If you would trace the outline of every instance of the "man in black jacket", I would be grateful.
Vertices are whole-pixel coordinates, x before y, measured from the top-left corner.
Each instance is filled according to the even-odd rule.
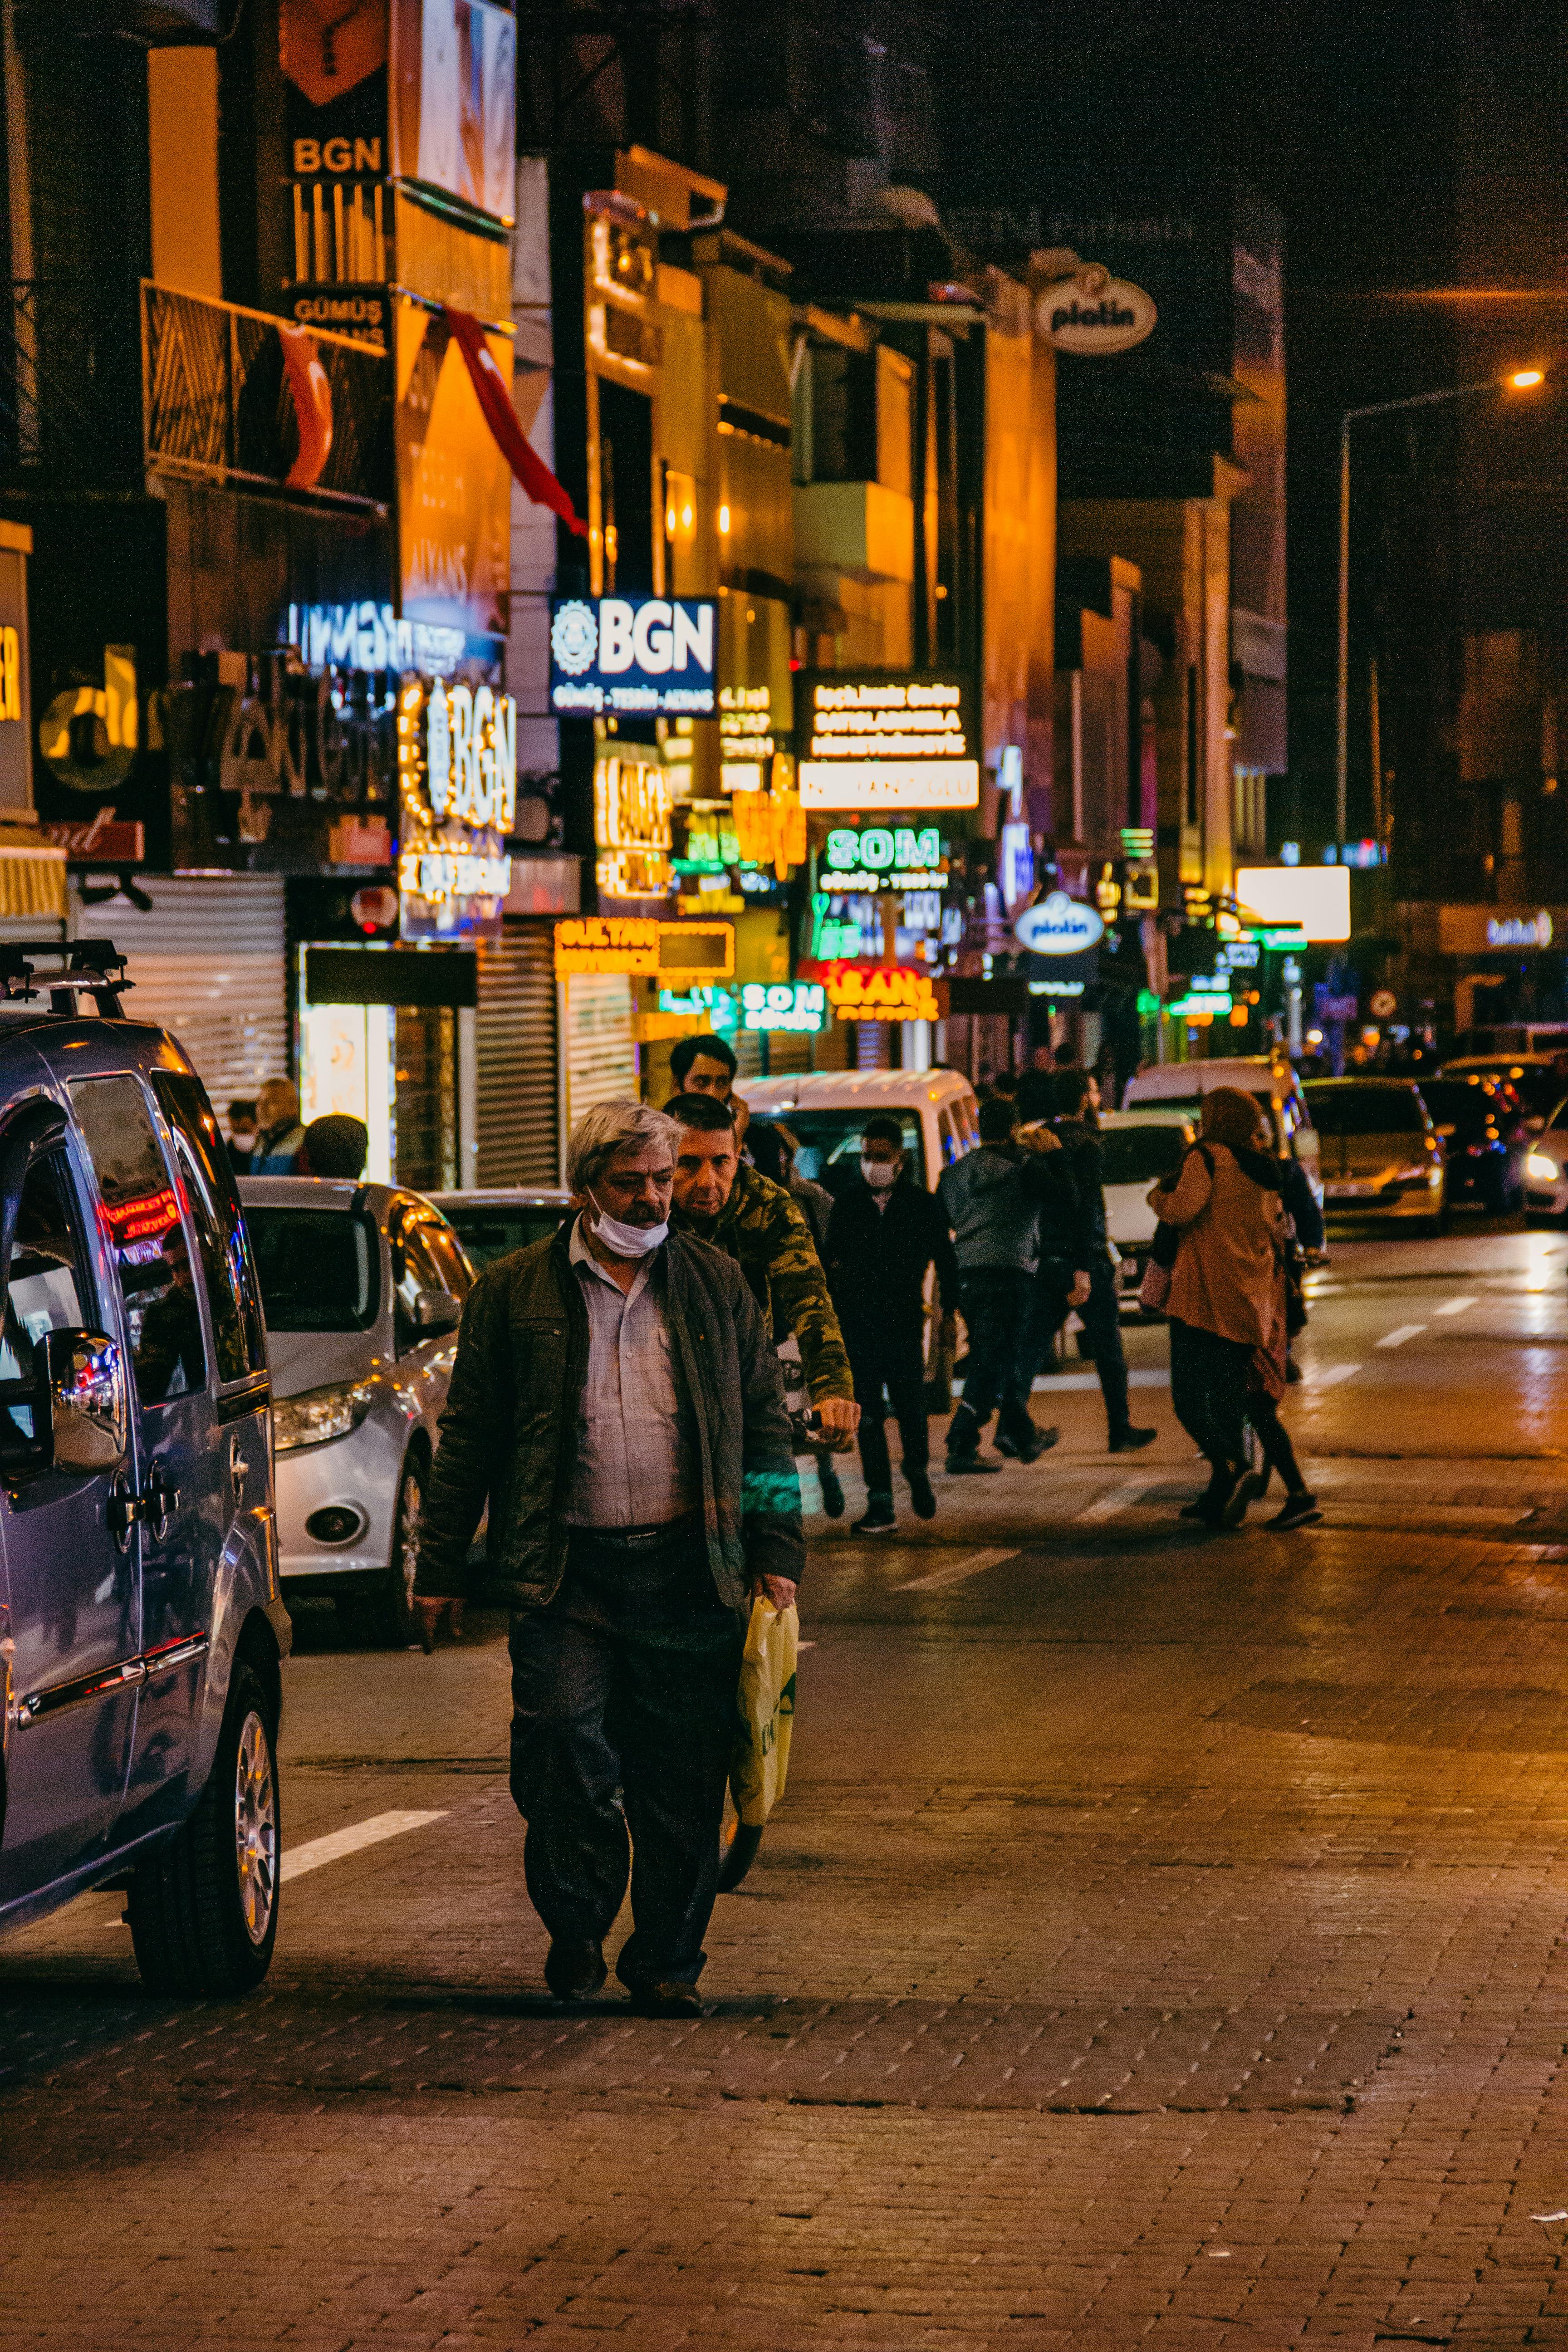
[[[616,1965],[640,2014],[696,2016],[704,1935],[717,1891],[722,1805],[736,1728],[735,1692],[751,1597],[760,1591],[780,1610],[793,1602],[803,1558],[799,1496],[776,1353],[743,1273],[729,1255],[668,1228],[679,1129],[665,1115],[626,1099],[593,1108],[572,1133],[567,1167],[578,1214],[556,1234],[491,1263],[468,1294],[426,1507],[414,1601],[426,1645],[463,1590],[467,1552],[488,1501],[490,1576],[512,1606],[511,1790],[528,1826],[524,1860],[529,1893],[552,1937],[545,1980],[559,1999],[583,1999],[605,1982],[603,1946],[630,1881],[634,1929]]]
[[[924,1285],[927,1268],[934,1262],[944,1311],[952,1312],[959,1294],[958,1265],[945,1218],[934,1197],[913,1181],[908,1173],[901,1123],[892,1115],[872,1115],[863,1128],[859,1175],[837,1200],[830,1219],[825,1255],[829,1286],[853,1374],[855,1399],[862,1410],[858,1439],[868,1491],[868,1513],[854,1525],[858,1534],[890,1532],[896,1526],[885,1417],[889,1406],[900,1425],[903,1468],[917,1517],[930,1519],[937,1507],[929,1477],[929,1439],[925,1401]]]
[[[1077,1308],[1097,1371],[1108,1420],[1109,1451],[1114,1454],[1139,1450],[1155,1441],[1157,1431],[1131,1424],[1128,1372],[1121,1332],[1118,1288],[1110,1246],[1103,1188],[1104,1158],[1098,1117],[1100,1101],[1098,1082],[1091,1072],[1075,1066],[1059,1072],[1056,1079],[1056,1135],[1066,1151],[1082,1207],[1090,1289]]]

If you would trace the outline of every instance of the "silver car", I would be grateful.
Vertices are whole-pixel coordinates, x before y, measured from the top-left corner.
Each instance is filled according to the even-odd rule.
[[[351,1630],[401,1643],[411,1636],[410,1604],[423,1501],[456,1349],[456,1330],[474,1273],[454,1231],[427,1199],[402,1188],[306,1178],[243,1178],[240,1190],[261,1288],[272,1382],[280,1569],[284,1592],[294,1597],[331,1597]]]
[[[428,1196],[452,1224],[472,1265],[479,1271],[500,1256],[536,1241],[552,1237],[569,1213],[571,1194],[561,1187],[516,1186],[483,1188],[432,1193]]]

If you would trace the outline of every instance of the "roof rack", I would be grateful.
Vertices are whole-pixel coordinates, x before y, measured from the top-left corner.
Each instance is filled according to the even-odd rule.
[[[33,985],[36,957],[58,959],[61,968],[58,973],[46,973],[51,1012],[69,1015],[77,1013],[79,995],[90,996],[100,1018],[124,1018],[120,996],[133,983],[125,977],[126,958],[107,940],[86,939],[66,941],[52,940],[10,941],[0,946],[0,987],[7,1003],[36,1000],[41,992]]]

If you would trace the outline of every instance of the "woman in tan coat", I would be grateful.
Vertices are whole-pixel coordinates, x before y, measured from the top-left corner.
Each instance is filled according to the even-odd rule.
[[[1251,1493],[1244,1451],[1244,1427],[1256,1350],[1269,1354],[1283,1344],[1282,1260],[1284,1231],[1278,1162],[1256,1150],[1259,1110],[1252,1095],[1237,1087],[1218,1087],[1204,1096],[1200,1140],[1188,1150],[1172,1189],[1154,1188],[1148,1199],[1158,1218],[1181,1233],[1166,1309],[1170,1320],[1173,1405],[1178,1418],[1212,1466],[1211,1486],[1188,1514],[1227,1528],[1240,1525]]]

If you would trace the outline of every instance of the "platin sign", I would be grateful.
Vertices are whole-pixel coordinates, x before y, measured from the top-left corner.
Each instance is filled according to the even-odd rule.
[[[862,810],[967,808],[978,806],[980,770],[960,684],[953,679],[904,675],[818,673],[807,683],[803,751],[796,775],[802,803],[805,808]]]
[[[830,891],[847,893],[942,889],[946,878],[947,864],[940,826],[836,827],[828,832],[820,873],[821,883]]]
[[[1015,935],[1022,946],[1035,953],[1047,955],[1076,955],[1096,945],[1104,934],[1104,924],[1097,910],[1057,889],[1021,914],[1015,924]]]
[[[624,714],[713,716],[716,707],[717,600],[607,597],[552,600],[551,633],[551,706],[561,715]]]
[[[1114,278],[1102,266],[1090,265],[1073,277],[1046,288],[1037,299],[1035,317],[1040,332],[1058,349],[1083,356],[1113,355],[1141,343],[1152,331],[1159,316],[1154,301],[1143,289],[1127,281]]]
[[[910,968],[846,964],[828,968],[822,982],[837,1018],[846,1021],[934,1021],[943,1017],[943,1007],[935,984],[926,972]]]

